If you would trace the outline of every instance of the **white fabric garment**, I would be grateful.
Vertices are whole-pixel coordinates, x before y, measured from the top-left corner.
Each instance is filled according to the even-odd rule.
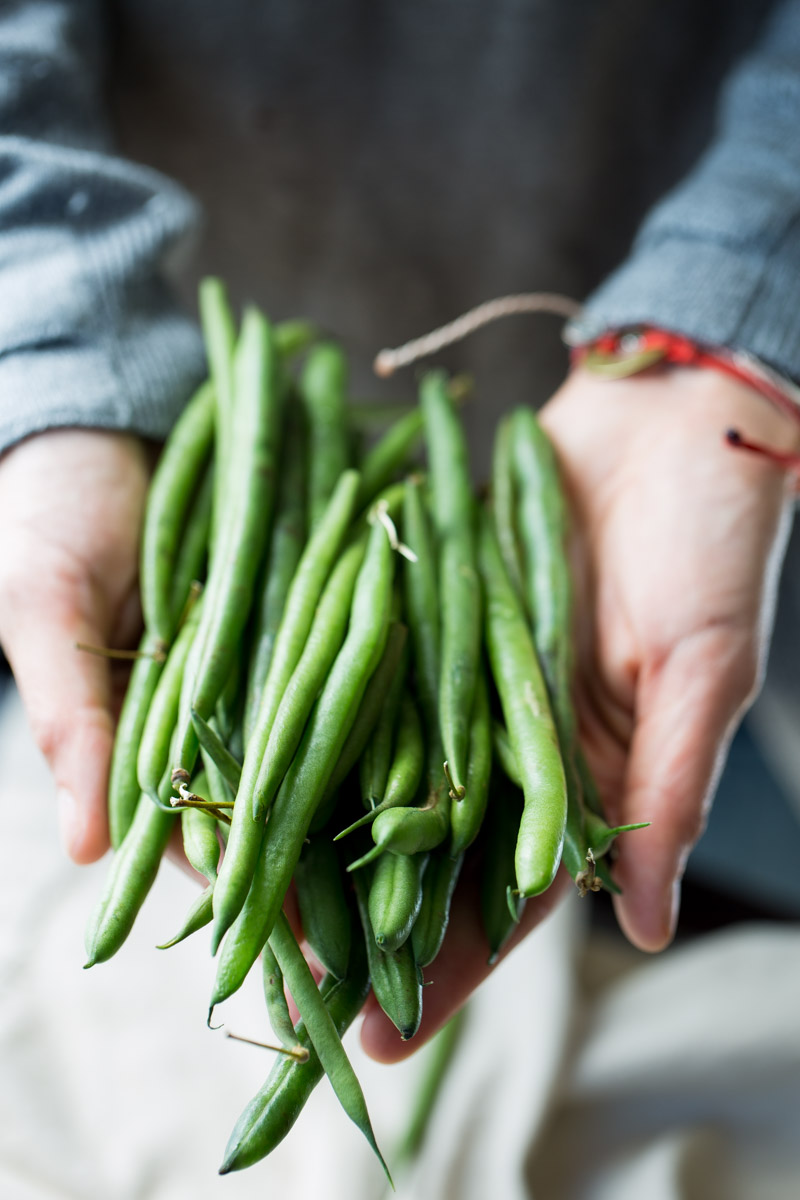
[[[574,898],[508,958],[471,1001],[467,1024],[420,1157],[398,1183],[397,1200],[758,1200],[797,1200],[800,1188],[800,930],[765,925],[720,933],[650,959],[607,937],[583,937],[586,904]],[[223,1179],[216,1174],[232,1125],[272,1065],[267,1054],[205,1029],[205,1006],[214,973],[203,932],[167,953],[152,949],[179,925],[195,886],[167,863],[126,945],[114,960],[83,972],[83,927],[109,863],[78,869],[65,858],[57,839],[52,782],[30,739],[16,694],[10,690],[0,712],[0,794],[3,810],[4,853],[0,882],[0,1199],[5,1200],[201,1200],[279,1197],[283,1200],[379,1200],[389,1193],[369,1149],[323,1082],[288,1138],[266,1162]],[[423,1065],[425,1050],[400,1067],[382,1067],[366,1059],[353,1032],[346,1039],[370,1107],[379,1143],[390,1160]],[[226,1027],[261,1039],[269,1035],[257,976],[224,1009]]]

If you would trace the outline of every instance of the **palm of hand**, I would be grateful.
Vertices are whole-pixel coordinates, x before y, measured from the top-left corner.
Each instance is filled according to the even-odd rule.
[[[544,422],[555,441],[574,500],[578,555],[585,576],[578,590],[579,661],[578,698],[582,737],[613,823],[652,820],[652,827],[620,839],[616,875],[625,893],[617,902],[617,914],[628,937],[643,949],[661,949],[671,937],[677,912],[678,883],[690,848],[699,836],[728,742],[745,706],[752,699],[764,662],[779,566],[788,529],[789,501],[785,479],[771,465],[733,451],[722,442],[725,428],[739,425],[771,445],[789,447],[797,435],[788,422],[748,389],[714,374],[685,372],[610,385],[576,374],[545,410]]]
[[[138,544],[149,471],[144,447],[135,437],[94,431],[62,430],[34,437],[14,448],[0,461],[0,638],[12,667],[38,743],[48,759],[61,792],[62,826],[71,855],[79,862],[92,861],[107,849],[106,784],[113,736],[115,701],[108,662],[76,651],[75,641],[114,646],[131,645],[141,622],[138,603]]]

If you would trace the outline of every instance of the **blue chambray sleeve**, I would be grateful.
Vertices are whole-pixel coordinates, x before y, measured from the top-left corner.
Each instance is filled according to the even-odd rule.
[[[104,14],[100,0],[4,0],[0,5],[0,451],[30,433],[56,426],[75,425],[131,430],[152,437],[164,437],[205,367],[199,332],[175,304],[169,289],[168,265],[197,224],[198,211],[190,196],[158,173],[113,156],[103,114]]]
[[[800,0],[789,0],[777,9],[762,39],[729,78],[721,100],[716,138],[688,177],[651,211],[639,232],[629,257],[589,299],[582,316],[567,332],[571,340],[586,340],[607,329],[646,323],[681,333],[705,343],[746,350],[791,378],[800,381]]]

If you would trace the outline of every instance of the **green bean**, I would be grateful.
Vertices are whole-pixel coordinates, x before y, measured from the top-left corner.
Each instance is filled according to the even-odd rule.
[[[448,395],[446,374],[432,371],[423,378],[420,395],[424,416],[433,495],[433,517],[439,544],[439,571],[442,627],[439,690],[439,708],[441,731],[452,791],[459,797],[464,795],[469,749],[469,726],[479,661],[481,632],[481,598],[475,558],[474,512],[465,435]]]
[[[308,1062],[300,1063],[288,1057],[282,1057],[275,1064],[266,1082],[241,1115],[230,1137],[220,1174],[249,1167],[270,1153],[290,1131],[314,1088],[324,1076],[323,1066],[312,1046],[302,1019],[295,1028],[297,1043],[310,1051]],[[320,986],[320,994],[339,1034],[343,1034],[360,1012],[369,990],[369,984],[363,939],[357,938],[354,942],[353,953],[346,980],[339,980],[327,975]]]
[[[154,805],[147,796],[141,796],[133,822],[116,854],[99,904],[89,923],[86,948],[88,957],[85,966],[90,967],[113,956],[125,940],[132,927],[136,916],[154,880],[175,819],[173,815]]]
[[[409,855],[434,849],[445,841],[450,829],[450,799],[443,786],[424,807],[397,807],[386,810],[377,815],[371,826],[371,832],[374,843],[373,848],[346,868],[351,872],[374,860],[386,851]]]
[[[244,719],[245,745],[248,741],[257,716],[265,681],[269,670],[275,640],[295,573],[303,551],[306,526],[305,502],[307,467],[306,435],[299,419],[299,409],[292,407],[289,412],[283,463],[279,479],[275,521],[261,579],[255,592],[259,599],[249,660]]]
[[[520,600],[525,604],[522,565],[518,538],[517,519],[517,508],[514,482],[513,449],[513,432],[511,418],[508,414],[498,424],[495,435],[491,482],[492,506],[496,532],[502,558],[510,581]]]
[[[220,854],[220,848],[217,836],[217,820],[213,815],[199,808],[188,807],[181,813],[181,822],[184,853],[190,865],[207,879],[210,884],[214,884],[217,876]],[[207,781],[198,776],[193,782],[193,788],[201,796],[207,793]]]
[[[394,620],[389,628],[382,656],[368,682],[355,718],[343,746],[327,787],[323,802],[341,785],[362,754],[378,719],[381,701],[404,670],[404,657],[407,638],[407,627]]]
[[[220,519],[217,548],[212,557],[202,618],[187,666],[181,695],[177,764],[190,773],[197,753],[198,744],[191,721],[192,707],[207,721],[229,676],[250,606],[254,581],[269,528],[274,496],[274,481],[280,426],[280,395],[275,379],[274,357],[269,324],[256,310],[246,311],[236,363],[237,401],[234,408],[234,440],[239,457],[225,494],[225,510]]]
[[[428,737],[440,745],[438,696],[439,692],[440,640],[438,621],[439,606],[436,558],[423,501],[420,481],[411,479],[406,482],[403,506],[403,535],[406,543],[416,556],[416,562],[406,561],[403,567],[404,595],[412,646],[417,691]],[[435,750],[431,759],[441,762],[444,750]],[[437,778],[440,773],[440,766],[436,765]]]
[[[334,663],[313,710],[299,748],[279,790],[270,815],[251,888],[241,912],[229,930],[221,953],[211,1007],[230,996],[241,984],[269,934],[278,913],[316,809],[322,799],[369,680],[383,652],[387,636],[395,559],[384,527],[376,521],[371,531],[366,556],[356,585],[347,637]]]
[[[422,411],[417,408],[402,417],[392,425],[364,458],[361,464],[361,484],[356,507],[360,509],[372,502],[379,492],[388,485],[396,474],[405,467],[411,454],[421,439],[424,423]]]
[[[310,351],[300,378],[300,392],[309,423],[310,442],[309,489],[309,524],[312,531],[316,529],[337,481],[348,466],[349,452],[347,444],[345,409],[347,385],[347,365],[343,350],[333,342],[318,344]]]
[[[489,808],[485,825],[486,842],[480,886],[480,900],[482,923],[489,945],[489,964],[495,963],[502,948],[517,926],[525,905],[525,898],[512,896],[513,914],[509,911],[508,898],[515,886],[515,851],[520,822],[524,806],[524,799],[521,789],[502,776],[495,776],[492,783],[493,801]]]
[[[407,651],[403,656],[403,663],[394,676],[379,710],[377,721],[359,762],[359,772],[362,800],[372,808],[383,798],[391,762],[401,698],[405,701],[403,690],[406,669]]]
[[[192,597],[194,587],[203,577],[209,542],[213,486],[213,469],[207,469],[193,500],[188,520],[185,525],[175,559],[170,588],[170,606],[174,630],[179,628]]]
[[[210,722],[204,721],[196,711],[192,709],[191,718],[201,749],[217,768],[227,785],[231,788],[234,798],[239,785],[242,769],[241,765],[224,744],[214,726],[215,722],[213,717]]]
[[[378,1158],[391,1184],[391,1177],[376,1141],[360,1084],[344,1049],[334,1021],[326,1006],[308,965],[295,939],[285,915],[279,912],[269,942],[301,1015],[313,1047],[345,1112],[361,1131]]]
[[[286,319],[276,324],[274,330],[276,350],[284,361],[289,360],[305,350],[313,342],[319,337],[319,329],[315,324],[304,319]]]
[[[315,837],[304,845],[294,873],[294,882],[304,936],[315,956],[326,970],[338,978],[345,978],[351,947],[351,921],[338,856],[335,848],[327,837]]]
[[[512,747],[523,783],[525,806],[518,835],[516,859],[517,885],[522,896],[534,896],[549,887],[559,864],[565,834],[567,811],[566,785],[555,726],[549,704],[547,690],[523,612],[505,571],[489,513],[483,512],[479,540],[480,569],[486,596],[486,637],[490,661]]]
[[[108,793],[108,816],[111,845],[115,850],[121,845],[132,823],[141,793],[137,775],[137,752],[149,709],[163,668],[163,659],[151,657],[157,646],[151,635],[145,632],[139,644],[139,650],[144,656],[137,659],[134,663],[118,721],[111,762]]]
[[[234,435],[233,428],[236,403],[236,383],[234,375],[236,340],[235,323],[224,284],[218,278],[208,277],[201,282],[199,292],[199,306],[211,377],[215,393],[214,416],[215,455],[214,501],[212,508],[212,551],[217,542],[229,484],[230,460]]]
[[[572,607],[572,584],[566,553],[566,541],[568,533],[568,513],[554,450],[531,409],[519,408],[511,416],[511,426],[518,499],[519,528],[524,550],[524,582],[529,606],[533,616],[534,638],[545,678],[548,682],[556,710],[564,704],[571,716],[571,694],[573,663],[571,619]]]
[[[172,583],[184,519],[210,453],[213,428],[213,389],[206,383],[195,394],[178,420],[164,448],[150,484],[143,526],[140,574],[140,587],[144,624],[149,633],[166,648],[171,644],[177,623],[172,602]]]
[[[238,647],[228,677],[215,705],[215,713],[221,736],[225,741],[229,740],[240,715],[241,697],[240,681],[242,676],[242,656],[241,647]]]
[[[370,884],[368,903],[370,919],[376,943],[381,950],[388,952],[397,951],[410,935],[422,903],[422,883],[429,857],[425,854],[388,854],[379,859]]]
[[[388,953],[378,949],[369,917],[368,894],[371,870],[356,875],[355,888],[369,966],[369,975],[377,1002],[398,1030],[403,1041],[410,1040],[418,1030],[422,1015],[422,985],[421,976],[414,958],[409,939],[396,951]]]
[[[492,721],[492,739],[495,755],[507,778],[521,789],[522,782],[519,770],[509,738],[508,732],[500,722]]]
[[[308,1050],[300,1045],[290,1016],[282,972],[277,959],[268,941],[262,950],[262,983],[269,1021],[273,1032],[283,1047],[295,1056],[298,1061],[308,1061]]]
[[[452,834],[450,852],[453,857],[457,857],[471,845],[478,833],[487,807],[492,756],[491,724],[487,684],[484,674],[480,671],[477,678],[470,727],[470,749],[467,775],[466,796],[459,802],[452,805],[450,811],[451,830]]]
[[[139,788],[153,799],[157,798],[162,779],[169,764],[170,743],[177,719],[181,688],[187,659],[196,635],[203,607],[202,596],[193,606],[172,646],[152,697],[145,723],[138,740],[137,773]]]
[[[228,847],[214,896],[215,914],[212,947],[214,953],[244,904],[251,883],[263,836],[264,817],[278,790],[300,742],[311,710],[344,639],[353,594],[366,549],[366,539],[360,539],[347,548],[330,575],[318,605],[305,647],[284,691],[259,763],[255,762],[255,754],[260,748],[260,736],[254,733],[246,756],[234,811]]]
[[[183,924],[176,934],[169,940],[157,946],[158,949],[165,949],[173,947],[211,922],[212,916],[212,901],[213,885],[208,885],[195,899],[191,904]]]
[[[423,882],[421,907],[412,931],[412,945],[415,959],[420,969],[429,965],[437,956],[442,945],[449,921],[450,907],[463,862],[463,854],[453,857],[443,846],[432,854]]]

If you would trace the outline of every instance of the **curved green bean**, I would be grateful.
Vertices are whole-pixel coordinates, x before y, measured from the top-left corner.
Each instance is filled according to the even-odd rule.
[[[345,355],[338,345],[328,342],[318,344],[309,353],[299,380],[300,394],[308,417],[310,441],[309,482],[309,525],[312,531],[317,527],[337,481],[349,464],[349,454],[345,411],[348,374]]]
[[[421,405],[424,414],[433,498],[432,514],[439,542],[439,584],[442,622],[439,703],[441,734],[453,792],[457,797],[464,796],[469,750],[469,727],[479,661],[481,634],[481,599],[475,552],[474,511],[465,434],[448,395],[446,374],[432,371],[423,378],[420,393]]]
[[[396,951],[409,937],[420,910],[422,902],[422,886],[428,859],[428,854],[386,854],[379,860],[370,882],[368,904],[370,919],[376,943],[381,950],[388,952]]]
[[[525,617],[505,571],[489,514],[483,511],[479,539],[480,568],[486,597],[486,638],[490,661],[512,747],[523,784],[525,805],[518,835],[516,859],[517,885],[522,896],[533,896],[547,889],[554,878],[560,859],[565,835],[567,812],[566,785],[556,730],[545,684]]]
[[[335,848],[327,837],[319,836],[311,839],[303,848],[294,873],[295,888],[304,936],[315,956],[326,970],[338,978],[345,978],[350,955],[352,922],[347,902],[338,855]]]

